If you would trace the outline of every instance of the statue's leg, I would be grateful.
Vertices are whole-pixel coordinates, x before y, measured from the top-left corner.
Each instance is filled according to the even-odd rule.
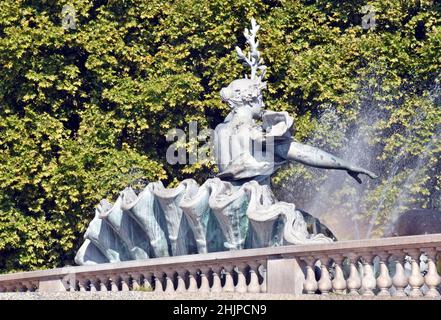
[[[361,173],[367,175],[372,178],[378,177],[373,172],[354,165],[345,160],[324,151],[318,148],[306,145],[293,141],[289,144],[288,144],[282,148],[286,153],[284,157],[290,161],[296,161],[306,165],[320,168],[329,169],[345,170],[358,181],[356,175]]]

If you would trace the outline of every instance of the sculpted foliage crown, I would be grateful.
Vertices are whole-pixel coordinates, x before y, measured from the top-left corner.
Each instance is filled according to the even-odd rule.
[[[251,29],[245,28],[244,34],[246,41],[250,48],[248,52],[244,53],[240,47],[236,46],[236,50],[239,62],[240,60],[244,66],[250,67],[251,71],[250,77],[246,76],[242,79],[235,80],[221,90],[220,94],[223,101],[227,102],[233,108],[256,99],[261,95],[261,91],[266,88],[266,82],[262,81],[266,72],[266,67],[263,58],[261,58],[261,53],[258,51],[259,41],[255,39],[260,26],[256,23],[255,19],[251,19]]]

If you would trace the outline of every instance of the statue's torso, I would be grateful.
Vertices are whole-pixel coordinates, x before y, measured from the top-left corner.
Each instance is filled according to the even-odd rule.
[[[279,168],[285,161],[283,154],[286,152],[286,148],[292,140],[292,128],[293,122],[291,117],[285,112],[276,112],[268,111],[263,115],[261,124],[257,124],[252,120],[248,119],[244,121],[234,114],[230,114],[225,122],[217,126],[215,130],[215,154],[219,170],[219,178],[227,180],[261,180],[267,178]]]

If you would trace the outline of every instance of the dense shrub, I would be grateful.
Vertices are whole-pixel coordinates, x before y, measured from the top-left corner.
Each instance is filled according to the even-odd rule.
[[[388,111],[387,116],[376,123],[378,130],[379,159],[387,165],[392,154],[405,143],[407,152],[417,155],[421,153],[440,121],[439,99],[428,99],[430,88],[435,88],[441,62],[440,2],[387,0],[369,1],[376,9],[376,29],[364,30],[361,25],[363,1],[192,0],[167,1],[159,0],[59,1],[3,0],[0,12],[0,271],[47,268],[70,263],[97,203],[103,197],[114,198],[123,187],[160,179],[170,182],[193,176],[201,182],[213,172],[212,163],[184,166],[170,166],[165,162],[166,132],[172,127],[187,128],[189,122],[196,119],[200,127],[217,125],[229,111],[220,100],[218,91],[230,81],[243,75],[244,69],[235,60],[234,45],[245,43],[241,32],[253,16],[262,27],[260,37],[262,52],[268,67],[268,90],[265,97],[267,106],[275,110],[288,110],[296,119],[296,136],[299,140],[310,139],[312,132],[320,132],[319,114],[332,107],[349,127],[357,118],[365,95],[359,95],[361,88],[374,88],[370,99],[381,103],[381,108]],[[424,195],[440,189],[439,145],[431,153],[431,172],[425,174],[414,193]],[[66,3],[76,9],[76,29],[62,29],[61,10]],[[412,141],[404,141],[400,132],[415,124],[411,121],[415,114],[423,114],[418,124],[418,133]],[[281,172],[275,181],[282,185],[289,171],[301,172],[302,182],[312,176],[303,167],[293,167]],[[325,138],[330,150],[338,150],[344,141],[331,135]]]

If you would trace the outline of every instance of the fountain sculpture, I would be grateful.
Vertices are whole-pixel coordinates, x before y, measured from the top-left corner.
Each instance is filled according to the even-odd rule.
[[[317,220],[295,207],[294,203],[280,202],[273,195],[270,185],[270,176],[286,162],[293,161],[320,168],[345,170],[360,183],[359,173],[375,178],[373,173],[314,147],[304,145],[293,140],[293,120],[287,113],[263,110],[262,90],[266,87],[264,80],[266,67],[261,59],[256,36],[259,27],[253,18],[250,31],[246,28],[244,34],[250,49],[248,54],[244,54],[240,48],[236,47],[239,60],[251,68],[251,76],[236,80],[221,90],[221,97],[232,109],[225,121],[216,127],[214,137],[214,151],[219,170],[217,177],[208,180],[200,186],[192,179],[183,180],[176,188],[165,188],[161,182],[151,182],[137,195],[131,187],[123,190],[114,204],[102,199],[96,210],[96,215],[90,223],[84,236],[85,240],[74,259],[77,264],[82,265],[169,256],[284,245],[291,244],[328,243],[335,240],[331,232]]]

